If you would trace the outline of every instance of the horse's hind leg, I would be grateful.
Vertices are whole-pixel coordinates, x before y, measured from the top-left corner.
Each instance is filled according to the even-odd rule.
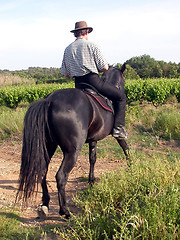
[[[60,209],[59,212],[60,215],[65,215],[66,219],[70,217],[70,214],[66,206],[66,199],[65,188],[68,178],[70,172],[75,165],[79,152],[80,151],[72,150],[74,151],[66,152],[64,154],[64,158],[60,167],[56,175],[57,186],[58,190],[58,196]]]
[[[41,183],[43,193],[42,200],[42,204],[43,206],[47,206],[49,209],[49,205],[50,197],[48,191],[46,179],[47,173],[47,171],[42,181],[42,185]]]
[[[95,180],[94,171],[94,167],[96,160],[96,150],[97,142],[95,141],[91,142],[89,144],[89,159],[90,165],[89,180],[89,184],[93,185],[91,184],[93,184]]]
[[[46,179],[47,174],[47,170],[45,175],[46,176],[44,176],[41,184],[43,193],[42,198],[42,205],[39,206],[38,213],[39,217],[43,218],[47,216],[49,208],[49,204],[50,198],[48,191]]]
[[[48,213],[50,197],[48,191],[47,183],[46,178],[48,170],[48,167],[49,163],[47,163],[47,169],[41,183],[43,193],[42,198],[42,205],[39,209],[38,213],[40,217],[45,217]],[[49,156],[49,158],[50,160],[53,155],[57,147],[57,145],[55,143],[51,144],[49,143],[47,147],[47,149]]]

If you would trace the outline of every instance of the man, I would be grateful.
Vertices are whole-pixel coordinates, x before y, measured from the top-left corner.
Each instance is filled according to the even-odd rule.
[[[125,124],[125,116],[126,100],[126,96],[124,92],[124,82],[122,85],[120,89],[119,89],[108,83],[104,81],[99,77],[98,73],[106,71],[110,68],[109,67],[108,63],[102,54],[100,50],[97,45],[89,41],[88,40],[88,34],[93,31],[93,27],[88,27],[85,21],[75,22],[75,29],[71,31],[77,39],[73,42],[65,49],[61,69],[61,73],[67,77],[71,77],[75,78],[75,88],[81,88],[81,84],[85,83],[92,86],[98,90],[101,94],[109,98],[113,103],[115,110],[115,119],[112,134],[115,138],[121,139],[123,138],[127,138],[127,134],[124,128]]]

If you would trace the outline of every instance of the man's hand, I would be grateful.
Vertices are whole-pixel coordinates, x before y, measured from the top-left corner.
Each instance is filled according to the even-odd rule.
[[[108,64],[106,65],[105,66],[101,71],[100,69],[100,72],[104,72],[108,70],[109,69],[109,65]]]

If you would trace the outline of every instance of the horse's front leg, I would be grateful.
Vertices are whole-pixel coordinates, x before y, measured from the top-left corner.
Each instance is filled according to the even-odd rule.
[[[130,156],[129,147],[126,141],[124,140],[126,139],[117,139],[117,140],[119,144],[122,148],[126,157],[127,163],[129,167],[131,165],[131,161]]]
[[[94,167],[96,160],[96,151],[97,141],[92,141],[94,142],[90,142],[89,145],[89,158],[90,166],[89,179],[89,183],[92,185],[93,184],[95,180],[94,171]]]

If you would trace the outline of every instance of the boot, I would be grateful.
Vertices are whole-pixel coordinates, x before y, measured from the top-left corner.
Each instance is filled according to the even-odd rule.
[[[112,132],[112,136],[119,139],[126,139],[127,137],[127,133],[124,127],[125,125],[125,112],[126,106],[126,102],[125,100],[123,101],[119,101],[113,102],[114,106],[115,114],[114,126]]]
[[[127,139],[127,133],[124,127],[122,126],[118,126],[120,127],[114,127],[112,131],[112,136],[118,139]]]

